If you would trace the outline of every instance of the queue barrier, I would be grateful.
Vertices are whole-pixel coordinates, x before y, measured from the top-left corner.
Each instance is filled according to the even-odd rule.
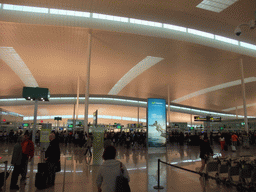
[[[191,170],[184,168],[174,165],[171,164],[160,160],[159,158],[158,161],[158,179],[157,183],[158,182],[157,186],[154,186],[153,188],[158,190],[160,189],[164,189],[164,187],[162,186],[160,186],[160,163],[166,164],[166,165],[180,169],[193,173],[197,174],[201,176],[205,179],[208,179],[209,178],[217,181],[218,179],[215,177],[208,175],[210,174],[204,173],[200,173],[196,171]],[[232,184],[231,185],[241,188],[240,189],[240,190],[245,191],[249,191],[251,190],[247,188],[240,185]]]

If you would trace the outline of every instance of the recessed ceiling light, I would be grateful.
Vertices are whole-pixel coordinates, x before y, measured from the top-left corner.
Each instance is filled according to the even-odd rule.
[[[216,12],[218,13],[222,11],[231,5],[238,1],[239,0],[203,0],[203,1],[195,7],[211,11]]]

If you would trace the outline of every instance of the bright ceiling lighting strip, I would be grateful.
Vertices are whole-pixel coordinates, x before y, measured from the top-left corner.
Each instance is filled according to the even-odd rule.
[[[145,25],[155,27],[162,27],[162,23],[149,21],[137,19],[130,18],[130,23],[137,24]]]
[[[30,71],[26,65],[17,53],[12,47],[0,47],[0,57],[19,77],[24,84],[25,86],[32,87],[39,87],[38,84],[34,78]]]
[[[98,119],[108,119],[119,120],[132,121],[136,122],[139,120],[136,118],[128,117],[114,116],[102,115],[98,115]],[[55,115],[53,116],[37,116],[37,119],[45,119],[43,120],[50,119],[54,119],[56,116],[61,117],[64,119],[72,119],[73,116],[71,115]],[[34,118],[34,116],[27,116],[23,117],[23,120],[33,120]],[[139,119],[140,122],[146,122],[146,119]],[[88,118],[93,118],[93,115],[88,115]],[[79,115],[78,118],[82,118],[84,117],[83,115]]]
[[[189,29],[185,27],[178,26],[169,24],[162,24],[164,23],[150,21],[131,18],[108,15],[96,13],[83,12],[77,11],[57,9],[45,8],[26,6],[6,4],[3,4],[2,9],[6,10],[17,11],[32,12],[50,14],[54,14],[70,16],[83,17],[97,19],[107,20],[115,22],[122,22],[134,24],[139,25],[145,25],[151,27],[155,27],[186,33],[200,36],[204,38],[210,38],[218,42],[220,41],[237,46],[250,49],[252,50],[256,50],[256,46],[252,44],[247,43],[224,37],[223,37],[206,32],[193,29]],[[238,0],[214,0],[214,2],[210,1],[212,2],[205,4],[199,6],[207,7],[211,7],[214,12],[215,9],[215,12],[220,12],[221,10],[220,8],[212,6],[210,6],[210,4],[212,5],[221,4],[230,6],[229,5],[233,4],[233,3]]]
[[[221,41],[227,43],[234,44],[235,45],[239,45],[239,41],[228,38],[221,36],[215,35],[215,39],[219,41]]]
[[[93,18],[107,20],[115,21],[124,22],[128,23],[129,22],[129,18],[125,17],[121,17],[117,16],[109,15],[94,13],[92,15]]]
[[[190,112],[194,112],[200,114],[206,114],[217,115],[225,117],[231,117],[235,118],[237,116],[233,114],[230,114],[220,113],[216,112],[203,110],[190,108],[189,107],[185,107],[170,105],[170,108],[180,110],[180,112],[184,112],[186,113],[190,111]],[[114,100],[118,101],[123,102],[124,106],[127,102],[128,103],[131,101],[134,103],[145,104],[145,108],[147,103],[148,102],[143,101],[130,100],[114,98],[109,98],[95,97],[91,97],[90,100],[102,100],[109,101]],[[8,99],[0,99],[0,104],[1,102],[8,103],[6,102],[20,101],[18,100],[23,101],[21,100],[27,101],[23,98],[12,98]],[[69,97],[54,97],[50,99],[53,100],[57,100],[55,101],[61,100],[65,100],[65,98],[71,98]],[[50,119],[56,117],[54,116],[44,116],[45,119]],[[123,118],[116,116],[112,116],[112,119],[119,119],[121,120]],[[62,114],[62,118],[72,118],[72,116],[63,116]],[[227,111],[235,110],[235,108],[230,108],[228,109],[224,110]],[[256,105],[256,103],[254,104],[248,104],[247,107],[253,106]],[[78,118],[83,118],[83,115],[79,115]],[[249,116],[247,117],[254,118],[253,116]],[[89,115],[88,117],[91,118],[93,117]],[[242,108],[242,106],[240,106],[237,108]],[[169,105],[166,105],[166,109],[168,106]],[[241,117],[243,117],[242,115]]]
[[[141,61],[129,71],[115,84],[108,94],[109,95],[116,95],[128,84],[134,79],[145,71],[159,62],[163,60],[163,58],[157,57],[147,56],[146,58]]]
[[[189,33],[200,36],[212,39],[214,39],[214,34],[208,33],[201,31],[193,29],[190,29],[189,27],[188,32]]]
[[[227,8],[239,0],[203,0],[203,1],[195,7],[199,8],[215,12],[219,13],[220,12]]]
[[[256,46],[255,45],[243,42],[240,42],[240,46],[251,49],[256,50]]]
[[[179,26],[167,24],[163,24],[163,28],[169,29],[182,32],[187,32],[187,28]]]
[[[236,107],[231,107],[233,108],[228,108],[221,111],[229,112],[227,111],[232,111],[236,110]],[[256,106],[256,103],[252,103],[254,104],[247,104],[246,106],[247,108],[250,107]],[[237,109],[243,109],[243,105],[239,106],[237,106]]]
[[[42,13],[48,13],[48,8],[35,7],[27,6],[15,5],[7,4],[3,4],[3,9],[5,10],[9,10],[20,11],[27,12]]]
[[[179,103],[188,99],[204,94],[214,91],[215,91],[226,88],[239,85],[241,84],[241,80],[235,80],[237,81],[233,81],[226,83],[220,84],[216,86],[211,87],[204,89],[201,90],[187,95],[172,101],[172,102],[177,103]],[[245,78],[244,81],[246,83],[254,82],[256,81],[256,77],[248,77],[250,78]]]
[[[90,17],[90,13],[88,12],[72,11],[68,10],[54,9],[48,9],[50,10],[50,14],[62,15],[71,16],[81,17],[85,17],[89,18]]]

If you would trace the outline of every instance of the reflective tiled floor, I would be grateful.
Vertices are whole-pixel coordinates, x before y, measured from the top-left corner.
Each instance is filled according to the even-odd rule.
[[[176,144],[168,145],[166,154],[148,154],[147,150],[143,148],[139,149],[127,149],[123,147],[117,147],[118,153],[117,158],[125,164],[130,175],[131,181],[130,180],[131,191],[135,192],[146,191],[164,191],[181,192],[194,191],[198,192],[202,191],[207,192],[213,192],[236,191],[236,188],[228,188],[223,185],[219,185],[213,180],[204,181],[199,175],[161,164],[160,172],[161,174],[160,183],[165,189],[159,190],[152,188],[157,185],[157,159],[166,160],[168,162],[188,169],[195,170],[199,167],[201,163],[199,157],[199,147],[195,146],[180,146]],[[40,162],[40,153],[38,149],[35,153],[34,166],[30,163],[29,164],[26,185],[20,185],[20,191],[24,191],[28,192],[33,191],[40,191],[44,192],[48,191],[61,192],[65,191],[67,192],[72,191],[81,192],[79,191],[97,192],[97,188],[95,182],[99,166],[93,165],[92,158],[86,157],[84,155],[84,148],[75,147],[72,145],[66,147],[61,144],[61,159],[62,171],[56,174],[56,182],[55,186],[44,190],[39,190],[35,188],[35,174],[37,171],[37,163]],[[234,157],[248,154],[255,155],[256,146],[253,146],[249,149],[238,148],[237,152],[233,152],[229,151],[220,153],[220,145],[216,145],[212,146],[215,154],[220,154],[223,156],[229,156]],[[10,162],[14,144],[1,144],[0,147],[1,162],[6,161]],[[7,181],[7,186],[6,191],[16,191],[9,189],[10,183],[10,176]],[[34,170],[33,172],[29,170]]]

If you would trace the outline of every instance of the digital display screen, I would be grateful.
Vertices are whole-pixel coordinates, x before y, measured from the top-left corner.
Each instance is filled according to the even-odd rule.
[[[149,98],[148,101],[147,112],[148,132],[148,147],[165,147],[166,145],[166,101],[163,99],[159,99]]]
[[[30,125],[27,123],[23,123],[23,127],[28,127]]]
[[[194,116],[194,121],[207,121],[207,116]]]
[[[73,125],[68,125],[68,128],[73,128]]]
[[[217,117],[207,116],[194,116],[194,121],[200,121],[215,122],[221,122],[221,117]]]

